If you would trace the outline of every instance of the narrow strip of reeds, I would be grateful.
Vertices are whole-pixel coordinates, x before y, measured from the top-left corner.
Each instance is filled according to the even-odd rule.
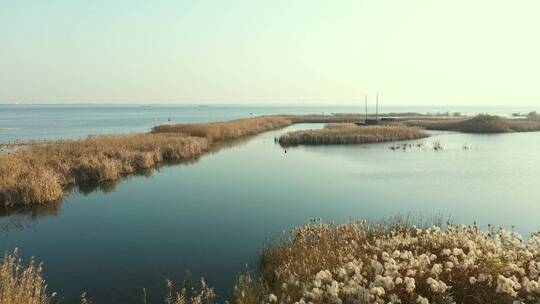
[[[431,130],[442,130],[455,131],[469,133],[497,133],[520,132],[525,132],[540,131],[540,121],[535,119],[534,114],[530,114],[526,119],[511,119],[495,116],[482,114],[471,118],[465,119],[438,119],[440,120],[426,119],[422,120],[414,119],[404,121],[404,123],[410,126],[415,126],[425,128]]]
[[[202,137],[207,139],[212,142],[213,141],[231,140],[246,136],[253,135],[266,131],[291,125],[293,123],[287,116],[262,116],[256,118],[232,120],[232,121],[201,124],[187,124],[161,125],[157,126],[152,129],[153,133],[173,132],[186,134],[192,136]]]
[[[216,123],[156,126],[152,133],[117,136],[94,136],[81,140],[34,143],[17,152],[0,155],[0,205],[8,206],[17,205],[42,204],[56,201],[62,198],[68,188],[86,183],[110,181],[116,180],[123,176],[152,168],[164,162],[171,162],[192,159],[209,150],[213,142],[221,141],[220,146],[224,142],[292,124],[291,120],[281,116],[270,116]]]
[[[122,136],[96,136],[81,140],[52,142],[34,146],[29,149],[17,153],[0,156],[0,204],[7,206],[19,204],[48,203],[61,199],[67,187],[83,183],[115,180],[126,174],[134,173],[139,170],[151,168],[165,161],[174,161],[196,157],[208,149],[208,141],[203,138],[183,136],[176,134],[138,134]]]
[[[279,143],[283,146],[312,145],[329,145],[352,144],[361,144],[394,141],[408,140],[424,138],[428,136],[422,129],[400,125],[362,126],[358,126],[354,124],[331,124],[322,129],[289,132],[283,135],[279,139]]]

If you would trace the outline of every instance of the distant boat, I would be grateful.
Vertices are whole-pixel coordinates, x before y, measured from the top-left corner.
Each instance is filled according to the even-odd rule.
[[[209,107],[209,105],[198,105],[198,107]]]

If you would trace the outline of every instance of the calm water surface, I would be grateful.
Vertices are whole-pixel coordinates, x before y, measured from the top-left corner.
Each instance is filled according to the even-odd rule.
[[[425,145],[404,151],[391,151],[388,144],[352,146],[298,147],[284,150],[274,143],[274,137],[289,130],[319,127],[321,125],[296,125],[289,128],[262,134],[242,143],[205,156],[191,164],[164,167],[149,176],[134,176],[115,185],[104,185],[96,191],[73,192],[61,205],[45,209],[36,209],[4,214],[0,219],[4,231],[0,238],[0,250],[18,247],[26,258],[32,255],[45,263],[45,273],[51,290],[57,291],[64,296],[64,303],[76,303],[80,293],[85,290],[99,303],[141,303],[143,286],[148,289],[153,300],[160,300],[164,278],[181,280],[188,269],[195,279],[203,275],[223,299],[227,298],[237,275],[250,263],[256,263],[261,249],[268,240],[279,238],[282,232],[316,217],[343,222],[351,217],[373,219],[403,213],[427,215],[442,214],[464,223],[515,225],[519,231],[526,233],[540,229],[540,157],[540,133],[528,133],[493,135],[475,135],[443,132],[433,133],[432,138],[416,141]],[[436,140],[444,146],[444,151],[434,151],[431,147]]]
[[[169,117],[172,123],[189,123],[219,121],[251,117],[256,115],[287,114],[297,114],[364,113],[364,107],[296,106],[174,106],[154,105],[150,106],[136,105],[0,105],[0,143],[15,141],[28,140],[72,139],[94,134],[121,134],[133,132],[147,132],[155,125],[168,123]],[[381,104],[380,113],[401,112],[436,113],[459,112],[469,115],[475,115],[479,113],[487,113],[508,116],[514,113],[527,113],[535,109],[523,107],[482,107],[468,106],[464,107],[448,106],[422,106],[394,107]],[[375,109],[369,106],[369,112],[374,113]]]

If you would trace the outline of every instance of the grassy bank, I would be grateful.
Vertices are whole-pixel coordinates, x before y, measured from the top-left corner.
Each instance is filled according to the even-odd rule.
[[[268,130],[289,125],[291,121],[280,116],[230,121],[221,123],[157,126],[150,134],[137,134],[121,136],[95,136],[80,140],[50,142],[33,145],[16,153],[0,155],[0,205],[6,206],[50,203],[61,199],[69,188],[93,182],[114,181],[126,175],[149,169],[165,162],[173,162],[195,158],[207,151],[212,151],[216,141],[229,141]]]
[[[517,233],[490,226],[486,232],[475,226],[437,225],[429,227],[418,227],[400,222],[389,225],[369,224],[359,221],[336,225],[315,220],[310,224],[294,229],[290,236],[264,250],[261,261],[260,279],[255,281],[248,275],[241,276],[233,292],[235,304],[288,303],[321,303],[362,304],[381,303],[426,304],[472,303],[476,304],[513,303],[536,304],[540,299],[540,235],[534,234],[526,241]],[[0,265],[0,303],[11,304],[46,304],[53,296],[46,291],[41,269],[33,264],[26,268],[22,267],[16,255],[5,255]],[[187,295],[185,290],[173,291],[171,282],[167,281],[168,293],[165,298],[165,304],[210,303],[214,301],[213,291],[203,281],[199,290]]]
[[[519,132],[523,132],[540,131],[540,120],[534,118],[533,114],[530,114],[527,119],[508,119],[497,116],[485,115],[479,115],[472,118],[464,119],[421,119],[412,119],[404,120],[403,123],[412,126],[421,127],[430,130],[441,130],[456,131],[468,133],[496,133]]]
[[[261,300],[272,298],[278,303],[385,303],[420,304],[469,303],[481,304],[504,303],[537,303],[540,299],[540,236],[534,235],[526,242],[519,234],[501,229],[490,229],[484,232],[475,226],[448,226],[443,229],[437,226],[425,229],[409,225],[397,224],[389,227],[376,225],[370,226],[360,222],[338,225],[315,222],[294,230],[290,238],[266,250],[262,260],[262,282],[255,287],[244,287]]]
[[[279,138],[279,143],[283,146],[312,145],[347,144],[360,144],[381,142],[407,140],[423,138],[428,136],[422,129],[400,125],[362,126],[347,123],[345,124],[330,124],[321,129],[289,132],[283,135]]]

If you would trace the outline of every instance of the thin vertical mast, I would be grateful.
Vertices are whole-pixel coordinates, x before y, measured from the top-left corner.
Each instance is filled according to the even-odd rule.
[[[376,120],[378,120],[378,105],[379,95],[377,91],[376,96]]]
[[[367,123],[368,115],[367,100],[367,95],[366,93],[364,97],[365,103],[365,123]]]

